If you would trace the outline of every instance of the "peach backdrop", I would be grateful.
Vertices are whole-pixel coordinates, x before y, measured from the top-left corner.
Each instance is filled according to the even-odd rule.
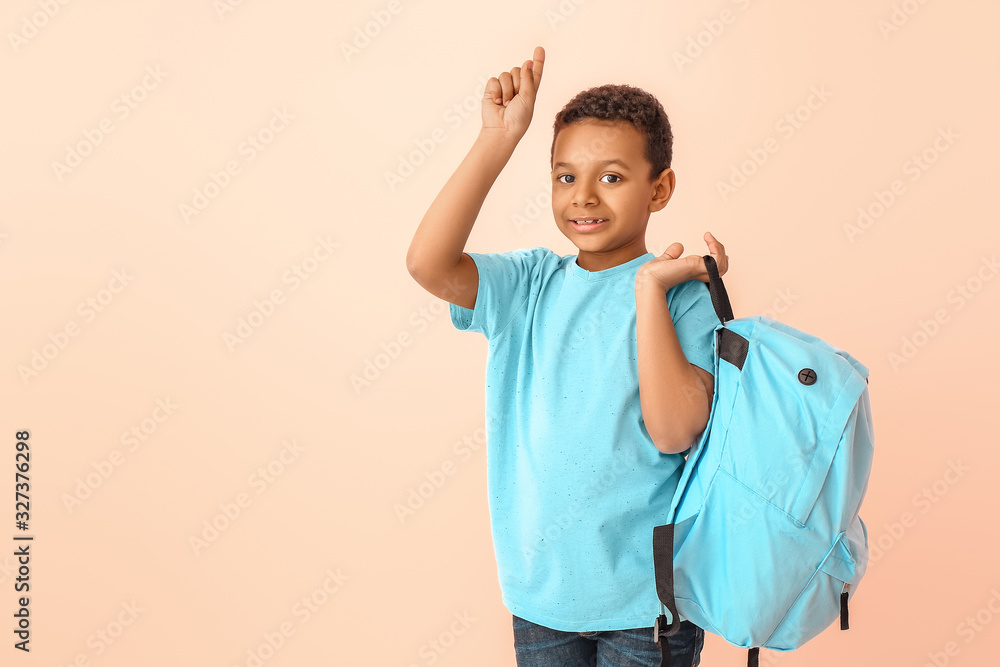
[[[3,149],[0,164],[0,306],[3,347],[0,497],[5,498],[0,590],[4,665],[513,665],[511,615],[501,604],[489,529],[483,431],[485,338],[453,329],[444,302],[423,291],[406,273],[405,254],[419,220],[479,132],[482,84],[546,47],[547,63],[532,126],[488,197],[466,250],[491,253],[544,244],[565,255],[576,251],[551,220],[548,156],[554,114],[578,91],[607,82],[639,85],[660,98],[673,121],[678,191],[650,223],[647,246],[658,255],[675,239],[701,255],[706,228],[723,240],[732,261],[726,280],[737,316],[767,314],[849,350],[870,368],[877,455],[863,515],[871,531],[872,564],[853,601],[849,632],[832,628],[793,654],[763,653],[764,665],[994,665],[1000,624],[997,413],[998,235],[994,192],[998,175],[997,4],[989,2],[633,2],[274,2],[229,0],[118,2],[9,0],[3,8]],[[16,535],[30,535],[30,654],[14,649],[17,599]],[[30,430],[30,520],[27,532],[14,527],[15,434]],[[704,665],[742,665],[744,653],[710,636]]]

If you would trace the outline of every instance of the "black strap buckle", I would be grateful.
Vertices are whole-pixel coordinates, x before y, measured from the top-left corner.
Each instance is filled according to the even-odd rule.
[[[675,622],[668,624],[666,616],[661,613],[654,622],[653,629],[653,637],[654,641],[658,646],[660,643],[660,638],[672,636],[678,633],[680,629],[680,621],[675,618]]]

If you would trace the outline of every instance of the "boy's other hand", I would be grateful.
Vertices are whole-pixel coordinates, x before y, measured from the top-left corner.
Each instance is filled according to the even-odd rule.
[[[683,245],[675,241],[659,256],[642,265],[637,273],[636,282],[653,280],[665,291],[688,280],[697,280],[708,283],[709,277],[702,254],[682,257]],[[707,230],[703,238],[708,246],[709,254],[715,259],[720,277],[725,274],[728,268],[728,257],[725,253],[725,247]]]
[[[515,67],[510,70],[488,80],[482,101],[483,130],[499,130],[508,132],[519,139],[526,131],[531,119],[538,88],[541,80],[545,53],[543,47],[536,45],[532,60],[525,61],[522,67]]]

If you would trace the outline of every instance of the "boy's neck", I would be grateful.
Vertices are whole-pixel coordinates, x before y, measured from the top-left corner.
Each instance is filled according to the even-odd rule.
[[[595,252],[580,250],[575,261],[581,268],[592,272],[605,270],[628,262],[648,253],[643,240],[641,238],[638,242],[609,251]]]

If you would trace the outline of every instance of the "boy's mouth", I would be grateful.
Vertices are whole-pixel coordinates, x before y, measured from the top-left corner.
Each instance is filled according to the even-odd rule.
[[[574,228],[579,231],[588,231],[597,229],[607,222],[607,219],[592,217],[571,219]]]

